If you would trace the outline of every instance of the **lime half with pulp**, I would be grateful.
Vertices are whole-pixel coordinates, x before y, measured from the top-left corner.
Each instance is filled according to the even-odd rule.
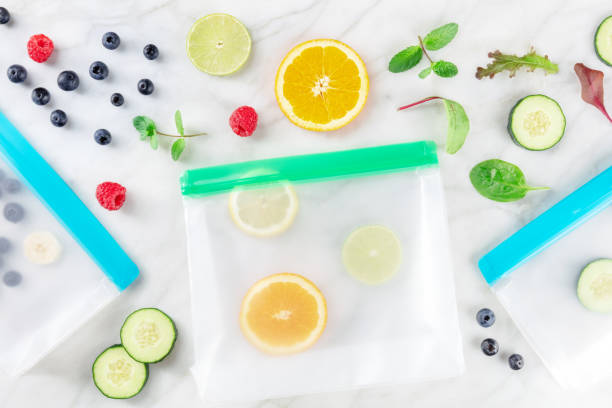
[[[346,240],[342,250],[342,257],[344,265],[349,274],[360,281],[368,284],[375,285],[383,283],[395,275],[400,266],[402,258],[401,244],[395,233],[388,228],[380,225],[370,225],[361,227],[352,232]]]
[[[187,52],[190,59],[195,66],[202,71],[212,75],[229,75],[240,69],[248,59],[251,49],[251,38],[245,26],[237,19],[231,15],[218,13],[205,16],[196,21],[190,30],[187,39]]]

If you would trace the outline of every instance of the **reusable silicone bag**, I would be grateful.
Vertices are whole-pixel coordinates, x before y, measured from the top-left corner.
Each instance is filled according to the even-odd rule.
[[[10,240],[10,247],[0,255],[0,371],[10,376],[16,376],[27,370],[113,299],[137,277],[138,270],[136,266],[68,186],[0,112],[0,159],[0,204],[0,236]],[[61,247],[59,257],[52,263],[43,265],[30,261],[24,250],[25,241],[30,234],[39,232],[53,235]],[[17,222],[15,216],[4,216],[15,204],[23,208],[23,218]],[[15,272],[21,277],[21,281],[15,279]]]
[[[218,403],[254,401],[263,399],[437,379],[459,375],[463,368],[462,346],[458,327],[451,258],[442,186],[434,142],[424,142],[392,145],[336,152],[253,161],[186,171],[181,180],[187,224],[195,351],[195,362],[192,371],[204,401]],[[327,325],[321,337],[312,347],[300,353],[282,356],[266,354],[253,346],[241,332],[239,317],[243,297],[255,282],[267,276],[285,272],[299,274],[313,282],[322,291],[327,303]],[[237,189],[264,188],[287,181],[295,189],[299,202],[299,209],[292,225],[281,235],[264,238],[247,235],[233,222],[228,209],[229,194]],[[347,273],[343,265],[341,253],[345,239],[357,228],[366,225],[382,225],[392,230],[401,242],[402,262],[396,274],[387,282],[376,286],[364,284]]]
[[[574,388],[585,388],[612,376],[612,314],[599,313],[586,309],[580,302],[577,295],[577,282],[583,268],[596,259],[612,257],[612,167],[610,167],[535,219],[483,257],[479,262],[481,272],[502,303],[556,380],[562,385]]]

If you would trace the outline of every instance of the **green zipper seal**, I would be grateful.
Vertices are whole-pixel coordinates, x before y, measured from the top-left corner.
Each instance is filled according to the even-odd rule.
[[[323,181],[384,173],[405,171],[419,168],[437,166],[438,162],[435,143],[431,141],[414,142],[334,152],[293,156],[252,161],[210,167],[185,171],[180,179],[182,196],[198,197],[228,192],[238,187],[245,188],[260,187],[267,184],[282,182],[299,183]]]

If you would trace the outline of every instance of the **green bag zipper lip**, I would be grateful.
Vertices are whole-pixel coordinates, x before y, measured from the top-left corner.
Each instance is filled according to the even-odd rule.
[[[251,161],[202,168],[184,171],[180,179],[182,196],[198,197],[226,193],[238,187],[245,188],[254,188],[281,182],[298,183],[317,182],[385,173],[406,171],[426,167],[439,166],[435,143],[431,141],[413,142],[323,153],[292,156]]]

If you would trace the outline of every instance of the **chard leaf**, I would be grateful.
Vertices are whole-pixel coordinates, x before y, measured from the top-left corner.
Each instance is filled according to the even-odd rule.
[[[604,75],[602,71],[594,70],[587,67],[583,63],[578,63],[573,67],[580,81],[582,89],[581,95],[583,100],[599,109],[611,123],[612,119],[609,114],[608,114],[604,105],[604,94],[603,81]]]
[[[469,119],[465,112],[464,108],[457,102],[447,99],[443,99],[444,105],[446,109],[448,125],[446,143],[446,152],[450,154],[455,154],[463,145],[469,132],[470,126]]]
[[[452,41],[452,40],[456,35],[458,31],[458,25],[455,23],[449,23],[433,30],[424,37],[423,41],[424,47],[428,50],[432,51],[441,49],[442,48]]]
[[[399,52],[393,56],[389,63],[388,68],[390,72],[395,73],[403,72],[412,68],[417,65],[420,61],[422,57],[423,53],[422,49],[418,46],[411,46]]]
[[[443,101],[446,110],[448,126],[447,128],[446,147],[446,152],[450,154],[454,154],[460,150],[465,141],[470,128],[469,119],[463,107],[458,103],[452,100],[436,96],[432,96],[399,108],[398,110],[403,110],[432,100],[439,99]]]
[[[505,71],[510,71],[510,77],[514,77],[517,70],[522,67],[526,67],[528,71],[532,72],[537,68],[544,70],[547,73],[558,73],[558,65],[550,61],[547,56],[537,55],[533,47],[530,52],[520,57],[516,55],[507,54],[503,54],[498,50],[489,53],[488,56],[494,60],[485,67],[477,67],[476,79],[481,79],[487,77],[492,78],[498,73]]]

